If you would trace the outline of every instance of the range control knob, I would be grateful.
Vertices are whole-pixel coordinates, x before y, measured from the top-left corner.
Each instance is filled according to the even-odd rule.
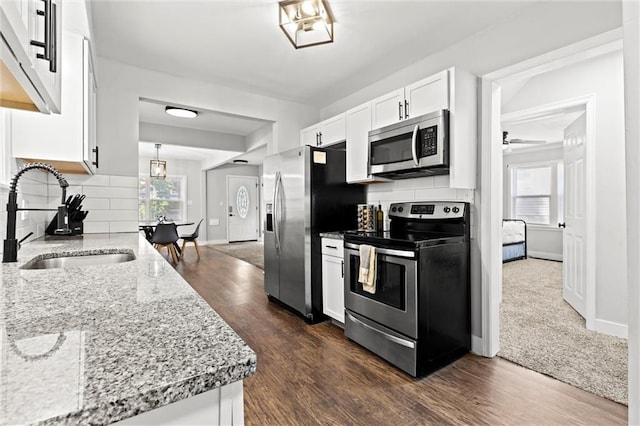
[[[394,212],[396,212],[397,208],[395,207],[396,206],[392,207],[391,211]]]
[[[398,207],[398,212],[402,213],[404,209],[402,208],[404,207]]]
[[[453,213],[457,213],[461,210],[457,207],[453,207],[452,211]]]
[[[449,208],[451,207],[445,206],[443,210],[445,214],[446,213],[448,213],[452,210]]]

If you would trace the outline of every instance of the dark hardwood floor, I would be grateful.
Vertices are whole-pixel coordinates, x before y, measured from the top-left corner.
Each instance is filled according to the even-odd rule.
[[[268,301],[263,289],[263,271],[252,265],[203,245],[200,260],[190,250],[175,268],[257,353],[258,365],[256,374],[244,381],[246,425],[308,424],[313,425],[373,425],[478,424],[536,425],[567,424],[604,425],[627,424],[627,407],[599,397],[499,358],[488,359],[471,354],[423,379],[415,380],[346,338],[341,329],[327,321],[316,325],[309,325],[292,313]]]

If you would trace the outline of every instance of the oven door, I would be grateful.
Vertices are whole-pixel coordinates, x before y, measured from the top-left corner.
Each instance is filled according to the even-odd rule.
[[[359,245],[345,242],[345,309],[365,317],[382,325],[412,338],[417,338],[417,267],[416,252],[408,250],[399,250],[376,247],[376,290],[373,294],[363,290],[362,285],[358,280],[360,264]]]

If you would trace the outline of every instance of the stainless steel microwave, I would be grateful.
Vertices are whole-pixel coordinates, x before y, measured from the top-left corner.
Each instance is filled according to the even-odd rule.
[[[440,110],[435,112],[423,115],[384,127],[370,131],[368,135],[369,145],[369,174],[395,179],[400,179],[449,173],[449,110]]]

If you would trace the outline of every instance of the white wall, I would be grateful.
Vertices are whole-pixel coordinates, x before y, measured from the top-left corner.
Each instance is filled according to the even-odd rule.
[[[627,246],[626,233],[626,212],[623,207],[626,203],[624,127],[624,92],[622,52],[618,51],[578,64],[534,77],[520,90],[508,104],[503,106],[503,114],[591,94],[595,95],[596,136],[595,153],[596,211],[592,212],[596,218],[596,311],[596,322],[604,321],[627,326],[627,279],[625,255]]]
[[[515,149],[511,152],[504,151],[503,160],[503,181],[504,185],[503,196],[503,218],[514,218],[510,214],[510,194],[509,187],[510,179],[509,175],[511,166],[519,164],[532,164],[559,160],[562,161],[563,157],[563,151],[562,144],[554,144],[550,147],[544,146],[524,149]],[[527,248],[529,256],[545,259],[562,261],[563,257],[563,249],[562,230],[556,226],[544,226],[527,224]]]
[[[204,209],[205,203],[203,187],[204,179],[200,161],[179,159],[166,159],[168,174],[173,175],[186,176],[187,180],[187,193],[186,220],[194,223],[194,225],[189,227],[185,226],[179,229],[180,234],[187,234],[193,232],[199,221],[206,216]],[[139,173],[148,175],[149,171],[149,161],[156,158],[148,157],[139,157]],[[204,241],[206,237],[204,222],[200,231],[200,238]]]
[[[541,2],[519,11],[504,22],[496,24],[446,49],[426,57],[420,55],[419,43],[415,44],[417,62],[373,84],[346,96],[321,109],[321,119],[330,117],[382,95],[448,68],[454,66],[480,76],[488,73],[613,29],[621,27],[621,3],[617,1],[576,1],[574,2]]]
[[[308,106],[244,92],[216,85],[207,84],[144,69],[101,58],[98,62],[99,78],[98,83],[98,143],[100,147],[101,165],[101,173],[112,175],[137,176],[138,170],[138,101],[140,97],[211,110],[268,120],[276,122],[269,152],[274,152],[298,145],[299,129],[318,119],[318,110]]]
[[[206,217],[207,227],[207,242],[212,243],[216,243],[227,242],[227,182],[226,177],[230,175],[235,176],[252,176],[259,177],[259,167],[250,165],[225,165],[206,172],[206,186],[207,212]],[[215,226],[209,226],[209,219],[219,219],[219,225]],[[258,200],[258,205],[261,205],[261,200]],[[261,221],[261,214],[257,220]]]

